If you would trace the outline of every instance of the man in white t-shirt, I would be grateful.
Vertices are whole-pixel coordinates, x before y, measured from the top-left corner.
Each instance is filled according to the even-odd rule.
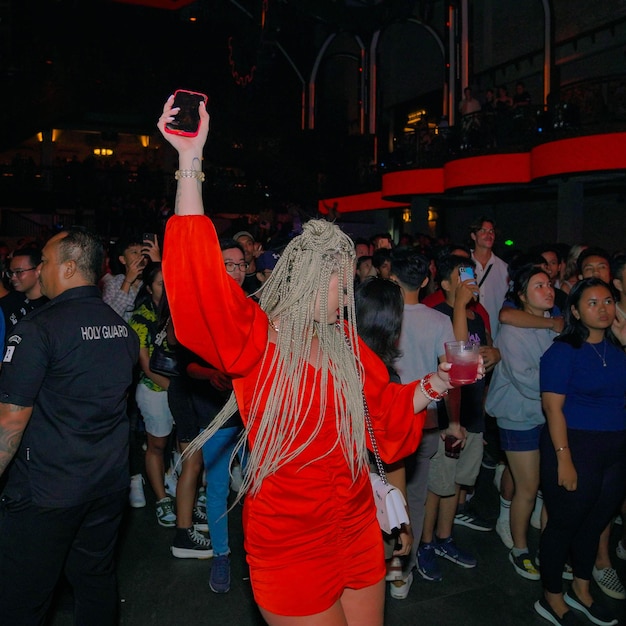
[[[505,298],[508,288],[508,267],[506,263],[492,252],[495,241],[496,229],[495,223],[491,218],[481,217],[471,227],[470,236],[473,242],[472,258],[476,263],[476,278],[480,292],[479,301],[488,312],[490,320],[492,338],[496,339],[499,329],[499,313]]]

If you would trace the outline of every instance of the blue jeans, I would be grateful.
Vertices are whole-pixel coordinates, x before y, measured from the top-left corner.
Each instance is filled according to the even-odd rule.
[[[215,556],[230,554],[229,543],[227,510],[230,485],[230,477],[229,464],[232,453],[235,448],[241,430],[237,427],[219,429],[203,446],[202,451],[206,475],[206,509],[208,520],[209,532]]]

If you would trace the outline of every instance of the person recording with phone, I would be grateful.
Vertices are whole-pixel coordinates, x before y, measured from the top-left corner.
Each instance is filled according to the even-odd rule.
[[[116,244],[115,248],[117,255],[112,259],[115,264],[119,265],[120,272],[116,274],[105,283],[103,289],[103,300],[121,316],[128,323],[134,309],[135,300],[143,284],[142,279],[142,273],[148,261],[160,262],[161,254],[156,234],[145,232],[143,237],[120,239]]]

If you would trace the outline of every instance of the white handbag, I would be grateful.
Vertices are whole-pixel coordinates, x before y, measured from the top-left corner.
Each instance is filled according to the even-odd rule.
[[[377,514],[377,518],[382,531],[389,534],[396,528],[401,528],[402,524],[409,524],[409,519],[406,507],[406,501],[401,491],[388,482],[385,470],[378,449],[365,397],[363,397],[365,418],[367,428],[370,438],[378,472],[370,471],[370,477]]]

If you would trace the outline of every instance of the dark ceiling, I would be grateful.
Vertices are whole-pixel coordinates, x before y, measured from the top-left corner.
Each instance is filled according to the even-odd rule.
[[[342,0],[197,0],[177,10],[150,7],[145,4],[175,4],[175,0],[57,0],[14,0],[0,4],[0,92],[4,95],[0,115],[0,150],[10,147],[45,127],[100,125],[137,130],[152,129],[163,100],[178,87],[207,92],[211,98],[210,110],[224,131],[231,134],[289,133],[300,128],[301,82],[293,66],[307,79],[317,50],[327,34],[341,28],[365,35],[386,22],[406,16],[417,7],[427,19],[433,0]]]

